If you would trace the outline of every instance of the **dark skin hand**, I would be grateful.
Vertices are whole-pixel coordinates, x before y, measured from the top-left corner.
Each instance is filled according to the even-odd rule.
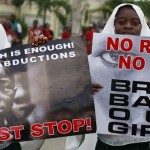
[[[97,92],[103,88],[103,85],[102,84],[92,83],[92,89],[93,93]]]
[[[32,44],[34,46],[38,46],[38,45],[46,43],[48,40],[49,39],[42,34],[38,36],[35,36],[33,32],[31,31],[29,34],[28,40],[28,44]]]

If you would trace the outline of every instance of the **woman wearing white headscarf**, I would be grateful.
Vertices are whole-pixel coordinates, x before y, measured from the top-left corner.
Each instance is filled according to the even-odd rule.
[[[143,12],[140,7],[137,6],[137,5],[126,3],[122,4],[121,4],[116,7],[113,11],[103,30],[102,33],[105,34],[115,34],[115,28],[114,24],[116,16],[117,13],[120,8],[124,6],[128,6],[128,5],[132,6],[135,11],[137,14],[140,20],[142,28],[141,31],[140,36],[150,36],[150,30],[148,26]]]
[[[118,5],[114,10],[111,15],[102,32],[104,34],[128,34],[144,36],[150,36],[150,30],[147,24],[143,13],[141,9],[137,6],[132,4],[126,3],[124,4]],[[147,150],[149,149],[149,145],[148,141],[150,141],[150,138],[143,138],[137,137],[139,138],[129,136],[107,135],[98,134],[98,139],[95,150],[135,150]],[[78,148],[81,144],[83,140],[83,136],[76,136],[72,137],[68,137],[67,141],[66,142],[66,150],[74,150],[78,149],[83,150],[94,150],[94,144],[92,149],[90,148],[93,143],[90,142],[92,140],[93,142],[93,136],[92,139],[89,135],[89,141],[85,146],[84,142],[83,141],[84,146],[82,148]],[[96,93],[96,91],[101,89],[103,87],[101,86],[92,87],[92,88]],[[125,12],[125,8],[127,9]]]

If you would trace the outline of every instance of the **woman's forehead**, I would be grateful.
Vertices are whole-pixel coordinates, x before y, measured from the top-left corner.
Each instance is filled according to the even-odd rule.
[[[128,7],[128,5],[126,6],[120,7],[117,12],[115,16],[118,17],[131,17],[131,16],[135,18],[139,18],[138,14],[136,12],[133,7],[129,5]]]

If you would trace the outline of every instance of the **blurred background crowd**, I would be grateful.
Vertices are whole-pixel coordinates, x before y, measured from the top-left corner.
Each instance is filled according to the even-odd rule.
[[[150,16],[149,10],[150,6],[150,0],[81,0],[24,0],[0,0],[0,22],[4,27],[6,31],[10,45],[14,46],[22,44],[27,43],[27,35],[32,30],[36,36],[42,33],[50,40],[65,38],[76,35],[84,35],[86,43],[87,49],[87,53],[89,54],[91,53],[93,32],[101,32],[104,26],[112,11],[118,4],[126,2],[138,4],[141,7],[145,14],[147,19],[147,23],[149,24]]]

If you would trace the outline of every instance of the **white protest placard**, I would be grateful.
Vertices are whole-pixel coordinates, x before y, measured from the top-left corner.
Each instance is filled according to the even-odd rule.
[[[110,134],[129,135],[145,137],[150,137],[150,38],[146,37],[123,35],[110,35],[95,33],[93,40],[93,45],[92,54],[89,58],[90,70],[91,71],[92,83],[99,83],[103,85],[102,89],[94,95],[94,99],[96,111],[97,131],[100,134]]]

